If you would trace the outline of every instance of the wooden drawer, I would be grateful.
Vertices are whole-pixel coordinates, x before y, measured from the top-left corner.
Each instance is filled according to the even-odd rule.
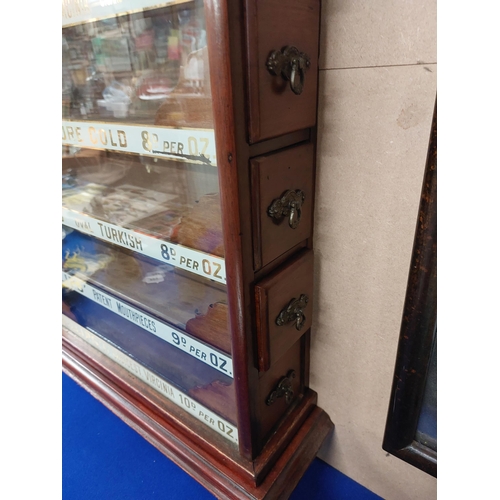
[[[260,377],[257,392],[257,417],[259,422],[258,439],[259,449],[264,445],[282,418],[291,408],[303,392],[304,388],[303,372],[304,368],[304,356],[301,352],[303,342],[299,340],[289,348],[275,365]]]
[[[313,203],[314,188],[313,177],[314,148],[312,144],[306,144],[277,153],[252,159],[250,165],[252,174],[254,265],[255,270],[260,269],[302,241],[312,235]]]
[[[320,0],[247,0],[248,74],[249,136],[250,143],[256,142],[315,125],[316,121],[320,6]],[[268,62],[272,53],[278,50],[282,55],[284,47],[295,47],[299,52],[307,55],[310,64],[303,69],[303,91],[297,95],[291,88],[290,80],[284,79],[281,74],[275,75],[268,70]],[[298,90],[301,71],[297,68],[294,88]],[[286,68],[292,68],[289,63]]]
[[[305,250],[296,257],[288,261],[276,271],[255,286],[258,365],[259,371],[266,371],[311,327],[312,321],[313,287],[313,250]]]

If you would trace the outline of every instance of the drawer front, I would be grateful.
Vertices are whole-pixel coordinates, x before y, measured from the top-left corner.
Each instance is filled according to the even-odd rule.
[[[258,351],[258,365],[259,371],[266,371],[277,362],[286,351],[311,327],[312,321],[313,291],[313,250],[305,250],[255,286]]]
[[[303,342],[299,340],[286,352],[276,364],[259,379],[257,395],[257,419],[259,423],[257,436],[259,448],[263,447],[283,417],[293,406],[303,392],[304,388],[303,372],[304,368]]]
[[[312,235],[312,227],[314,188],[313,176],[314,148],[313,144],[306,144],[277,153],[252,159],[250,165],[252,174],[253,214],[254,267],[257,271],[302,241]]]
[[[249,141],[253,143],[305,128],[314,126],[316,122],[320,4],[320,0],[263,0],[255,2],[247,0],[248,63]]]

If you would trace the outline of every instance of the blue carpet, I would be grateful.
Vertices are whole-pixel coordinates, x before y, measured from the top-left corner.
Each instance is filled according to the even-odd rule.
[[[67,500],[119,500],[180,499],[212,500],[216,498],[117,417],[70,378],[63,373],[62,386],[63,399],[62,404],[62,456],[63,469],[62,499]],[[315,459],[299,483],[290,500],[329,500],[377,500],[379,497],[319,459]]]

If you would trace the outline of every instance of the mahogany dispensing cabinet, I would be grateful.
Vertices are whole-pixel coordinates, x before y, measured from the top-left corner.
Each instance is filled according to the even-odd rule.
[[[314,306],[313,240],[320,0],[102,0],[62,0],[62,327],[63,371],[219,498],[288,498],[334,425],[317,403],[317,394],[309,388],[311,326]]]

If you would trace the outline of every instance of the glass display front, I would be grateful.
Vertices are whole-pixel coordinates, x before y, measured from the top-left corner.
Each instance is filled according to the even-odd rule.
[[[81,326],[75,333],[235,445],[238,441],[227,299],[218,174],[212,108],[206,28],[202,1],[164,2],[160,8],[156,2],[124,0],[120,2],[63,2],[62,58],[62,260],[63,314]]]

